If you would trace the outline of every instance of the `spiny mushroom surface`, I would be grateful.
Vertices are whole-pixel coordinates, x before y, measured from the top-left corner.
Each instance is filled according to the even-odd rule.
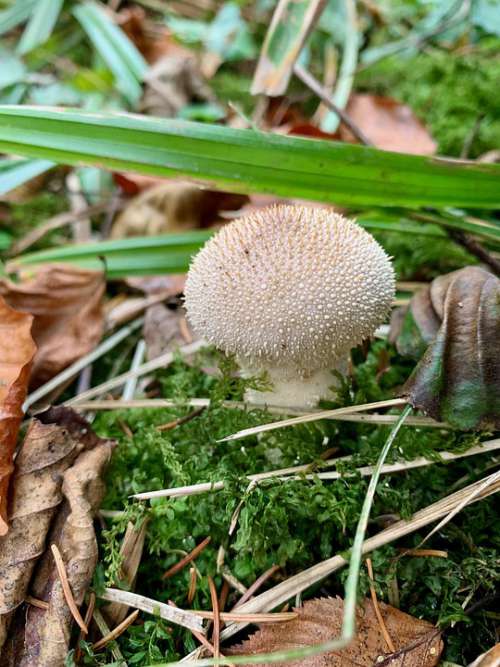
[[[322,398],[330,397],[329,387],[336,382],[331,370],[346,371],[349,350],[372,334],[388,315],[395,290],[394,273],[388,256],[371,235],[353,222],[327,209],[302,206],[276,205],[250,214],[227,225],[211,238],[193,260],[186,283],[185,302],[188,317],[195,331],[224,352],[236,356],[245,374],[254,374],[265,370],[274,386],[273,392],[252,392],[248,398],[253,402],[294,406],[312,406]]]

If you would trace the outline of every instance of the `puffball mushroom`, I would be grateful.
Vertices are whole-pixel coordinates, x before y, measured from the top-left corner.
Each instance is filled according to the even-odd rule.
[[[321,399],[333,397],[330,388],[335,384],[334,369],[346,374],[350,349],[372,334],[388,315],[395,290],[394,272],[389,258],[383,249],[367,231],[344,217],[325,208],[285,205],[276,205],[254,212],[223,227],[205,245],[192,261],[185,287],[185,302],[188,318],[196,332],[227,354],[235,356],[245,376],[257,375],[265,371],[273,386],[273,391],[248,391],[245,399],[258,404],[311,407]]]

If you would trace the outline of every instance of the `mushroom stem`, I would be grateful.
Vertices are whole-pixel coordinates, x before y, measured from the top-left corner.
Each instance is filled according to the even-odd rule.
[[[343,376],[347,374],[349,364],[347,358],[341,358],[333,368],[316,370],[306,376],[297,372],[291,375],[290,368],[268,367],[258,369],[241,366],[243,378],[257,375],[265,370],[273,389],[268,391],[259,391],[252,389],[248,389],[245,394],[245,400],[255,405],[269,405],[292,408],[311,408],[316,406],[320,400],[333,400],[336,395],[335,389],[339,384],[339,378],[333,373],[338,370]]]

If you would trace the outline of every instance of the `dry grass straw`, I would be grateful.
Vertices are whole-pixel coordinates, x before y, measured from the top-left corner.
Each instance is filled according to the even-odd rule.
[[[321,479],[332,480],[347,476],[348,474],[336,471],[326,472],[322,471],[311,473],[313,464],[308,464],[256,474],[246,476],[248,480],[254,484],[266,479],[275,478],[280,478],[286,481],[296,480]],[[224,481],[216,481],[191,485],[135,494],[134,498],[140,500],[148,500],[161,497],[180,497],[216,491],[224,489]],[[442,462],[446,462],[493,451],[500,449],[500,437],[479,444],[463,452],[440,452],[439,455]],[[415,459],[391,464],[385,464],[381,469],[381,474],[388,474],[426,466],[438,463],[438,461],[420,457]],[[323,463],[324,467],[332,467],[351,460],[350,456],[327,460]],[[373,472],[375,466],[364,466],[356,469],[356,474],[363,476],[370,476]]]

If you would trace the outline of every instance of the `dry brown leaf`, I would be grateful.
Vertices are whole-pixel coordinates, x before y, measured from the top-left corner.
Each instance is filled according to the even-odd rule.
[[[146,312],[143,330],[143,336],[146,343],[147,357],[150,360],[155,358],[166,352],[170,351],[199,339],[192,330],[185,316],[185,309],[180,306],[171,308],[162,304],[158,304],[150,307]]]
[[[389,634],[396,648],[396,652],[389,659],[389,653],[371,601],[366,598],[362,607],[357,609],[357,634],[353,642],[347,648],[299,660],[287,662],[287,664],[303,667],[373,667],[376,663],[394,667],[432,667],[438,663],[443,646],[439,631],[431,624],[406,614],[395,608],[380,602],[379,606]],[[289,622],[265,626],[241,644],[224,652],[229,655],[252,655],[306,647],[332,640],[340,635],[343,612],[343,600],[339,597],[310,600],[296,610],[298,618]],[[379,656],[388,659],[382,663]]]
[[[467,667],[500,667],[500,643],[498,643],[488,651],[480,656],[472,663]]]
[[[435,153],[437,145],[429,133],[407,105],[402,104],[391,98],[359,93],[351,95],[346,111],[352,121],[376,147],[386,150],[412,154],[431,155]],[[353,141],[355,137],[342,125],[339,132],[344,140]]]
[[[144,56],[149,63],[155,63],[160,57],[168,55],[187,56],[191,55],[190,51],[175,41],[167,27],[157,23],[155,24],[147,20],[146,13],[143,8],[136,6],[132,6],[120,10],[116,16],[117,22],[123,30]]]
[[[9,485],[9,480],[14,468],[13,463],[13,458],[19,427],[23,416],[22,405],[26,397],[33,357],[36,351],[36,347],[31,334],[33,319],[31,315],[20,312],[11,307],[0,296],[0,326],[1,330],[0,345],[0,535],[4,535],[8,531],[7,518],[7,500]]]
[[[81,453],[72,467],[64,472],[62,487],[64,500],[47,540],[48,545],[55,544],[62,555],[73,597],[77,606],[81,605],[92,578],[97,561],[97,545],[93,522],[93,517],[102,499],[104,492],[102,473],[110,458],[113,442],[97,439],[98,443],[93,448]],[[14,667],[49,667],[62,666],[67,655],[73,619],[67,604],[51,551],[48,548],[37,566],[30,592],[33,597],[48,602],[47,610],[29,605],[24,614],[17,612],[15,629],[6,645],[6,657]],[[26,621],[23,628],[23,616]]]
[[[105,290],[105,280],[102,272],[90,271],[67,265],[61,264],[41,267],[32,278],[19,283],[15,283],[4,278],[0,279],[0,293],[10,306],[25,313],[31,313],[34,317],[32,334],[38,348],[34,359],[30,386],[34,388],[44,383],[69,365],[89,352],[97,345],[101,338],[103,330],[103,319],[102,302]]]
[[[194,184],[178,181],[163,181],[135,197],[126,207],[116,220],[111,231],[111,238],[121,238],[135,236],[157,235],[169,232],[178,232],[201,227],[207,227],[217,221],[219,210],[234,210],[240,208],[247,200],[247,196],[202,189]]]
[[[413,297],[403,319],[395,318],[392,323],[391,340],[395,341],[400,353],[420,359],[413,373],[403,388],[402,393],[414,407],[422,410],[435,419],[447,422],[460,429],[495,429],[500,427],[500,363],[498,355],[498,342],[500,338],[500,279],[479,267],[472,266],[438,277],[427,287]]]
[[[166,55],[159,59],[149,70],[145,79],[145,89],[140,109],[144,114],[162,117],[175,117],[182,108],[193,102],[216,102],[215,97],[201,75],[195,59],[190,55]]]
[[[83,418],[70,409],[59,407],[42,413],[32,420],[15,463],[9,512],[10,528],[8,534],[0,538],[0,651],[6,639],[12,614],[25,598],[33,570],[38,559],[45,549],[46,536],[51,522],[62,500],[61,486],[63,473],[73,462],[82,449],[92,447],[99,441]]]

